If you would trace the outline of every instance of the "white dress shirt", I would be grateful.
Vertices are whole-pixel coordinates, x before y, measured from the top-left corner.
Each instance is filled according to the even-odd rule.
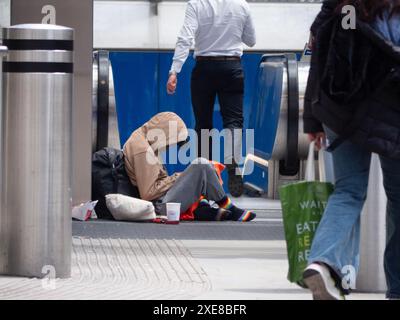
[[[183,26],[179,33],[172,65],[171,72],[179,73],[188,56],[191,46],[195,43],[194,57],[199,56],[242,56],[243,52],[243,43],[250,47],[254,46],[256,42],[255,32],[253,23],[248,4],[245,0],[190,0],[187,5],[184,22]]]

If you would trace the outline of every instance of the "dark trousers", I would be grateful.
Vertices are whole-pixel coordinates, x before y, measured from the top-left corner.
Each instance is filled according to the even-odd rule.
[[[209,149],[203,147],[203,152],[201,146],[206,137],[201,135],[201,129],[208,129],[210,130],[214,128],[213,121],[214,104],[217,96],[220,106],[220,110],[223,122],[224,129],[243,129],[243,107],[244,85],[244,72],[240,60],[217,61],[213,60],[202,60],[197,62],[193,70],[191,80],[191,94],[192,102],[196,123],[196,129],[198,136],[198,155],[208,159],[212,159],[212,144],[209,139]]]

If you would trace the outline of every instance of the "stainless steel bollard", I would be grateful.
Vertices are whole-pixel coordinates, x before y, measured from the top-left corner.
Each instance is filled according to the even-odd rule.
[[[8,50],[8,48],[4,46],[0,46],[0,153],[2,150],[3,140],[1,135],[2,129],[3,110],[2,103],[2,87],[3,89],[2,82],[2,61],[3,57],[7,54]],[[3,205],[2,207],[3,199],[1,190],[3,181],[3,158],[4,158],[3,154],[0,154],[0,230],[3,222],[2,215]],[[0,270],[2,270],[3,266],[5,262],[0,258]],[[4,239],[3,235],[0,231],[0,243],[3,243]],[[0,257],[3,255],[3,247],[0,245]]]
[[[13,26],[3,30],[3,44],[7,46],[9,51],[3,62],[3,96],[2,147],[1,154],[3,158],[2,165],[0,231],[0,274],[34,277],[42,277],[48,274],[58,278],[70,277],[71,271],[71,243],[72,239],[71,214],[71,157],[73,69],[73,29],[51,25],[28,24]]]

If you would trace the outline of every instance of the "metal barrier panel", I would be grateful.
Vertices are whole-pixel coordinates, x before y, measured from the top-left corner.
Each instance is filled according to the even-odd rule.
[[[96,51],[93,56],[93,76],[92,99],[92,151],[95,152],[103,147],[100,142],[105,143],[104,147],[109,147],[119,149],[121,149],[116,106],[114,85],[112,68],[109,59],[109,55],[107,51]],[[101,105],[105,112],[102,118],[100,119],[99,107]],[[105,134],[103,138],[99,139],[99,133]],[[99,59],[101,54],[104,59]]]
[[[250,117],[250,125],[255,131],[255,147],[254,154],[257,156],[267,160],[271,159],[273,150],[276,143],[279,119],[281,115],[281,110],[282,100],[282,95],[285,90],[287,90],[287,80],[283,66],[279,59],[276,63],[263,63],[259,66],[257,86],[255,94],[253,106]]]
[[[268,170],[268,179],[267,190],[265,186],[265,174],[261,172],[261,177],[256,184],[267,193],[269,198],[277,198],[279,185],[301,180],[304,174],[304,165],[302,161],[307,157],[308,149],[308,142],[307,137],[303,132],[303,126],[304,98],[309,69],[309,63],[299,62],[295,54],[269,54],[262,57],[259,67],[256,93],[251,114],[249,126],[255,129],[255,143],[253,152],[247,155],[247,159],[263,167],[262,162],[268,162],[263,171]],[[250,183],[252,179],[246,178]]]
[[[4,43],[10,50],[3,64],[3,79],[4,83],[3,102],[3,122],[1,135],[3,140],[1,154],[4,155],[1,189],[2,198],[1,211],[0,273],[19,276],[42,277],[48,273],[59,278],[69,277],[71,272],[71,243],[72,239],[71,220],[71,164],[73,77],[73,29],[51,25],[20,25],[4,29]]]

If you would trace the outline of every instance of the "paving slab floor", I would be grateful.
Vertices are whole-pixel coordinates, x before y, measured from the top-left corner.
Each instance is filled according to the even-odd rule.
[[[279,202],[262,199],[239,199],[240,206],[257,211],[257,219],[249,223],[225,222],[184,222],[177,225],[163,225],[159,224],[103,221],[73,222],[72,278],[63,280],[58,279],[53,282],[40,279],[33,279],[5,276],[0,276],[0,299],[63,299],[67,300],[80,299],[165,300],[195,299],[200,300],[308,300],[312,298],[309,292],[286,280],[287,268],[286,245],[284,239],[283,226]],[[348,299],[384,299],[384,294],[354,293]]]

